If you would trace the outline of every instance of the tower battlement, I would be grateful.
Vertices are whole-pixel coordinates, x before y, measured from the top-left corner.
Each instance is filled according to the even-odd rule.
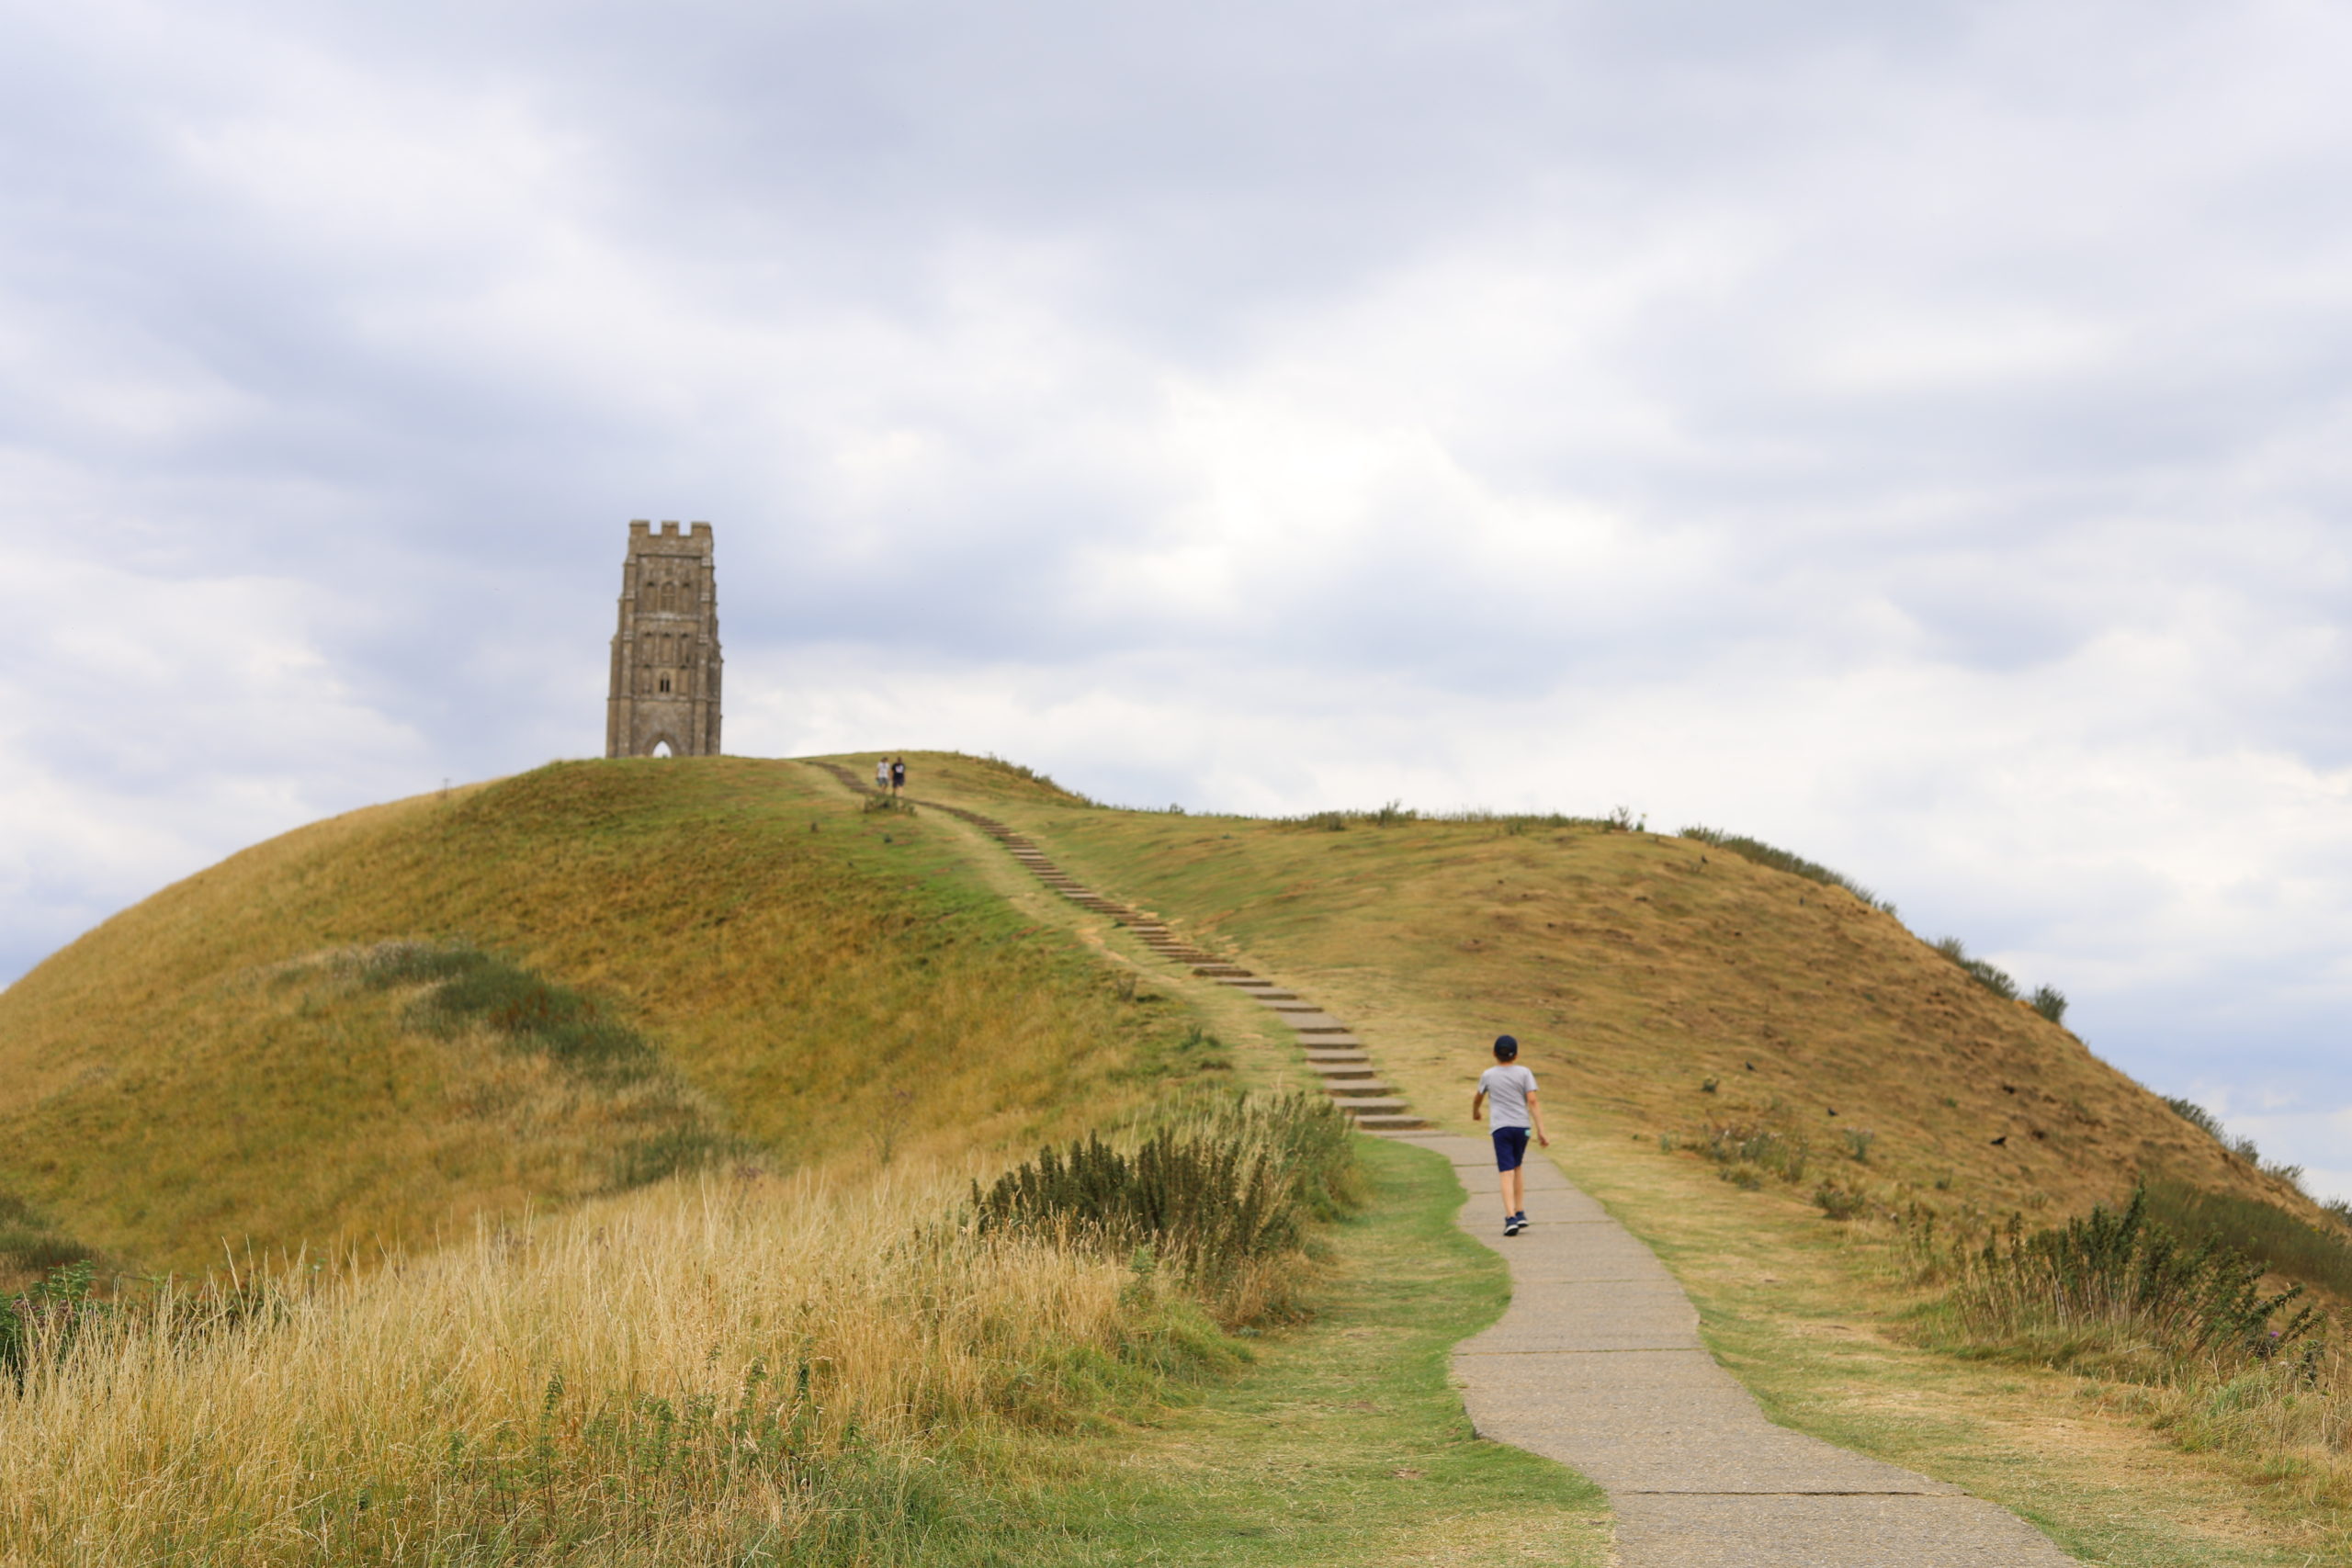
[[[688,534],[680,537],[680,523],[673,521],[664,521],[660,525],[660,535],[653,534],[653,524],[647,520],[632,520],[628,525],[632,553],[642,544],[649,545],[658,542],[674,541],[689,548],[709,555],[712,549],[712,528],[708,522],[694,522],[687,525]]]
[[[616,635],[613,638],[606,756],[714,755],[720,750],[721,659],[716,605],[713,536],[709,523],[695,522],[682,536],[678,522],[631,521]]]

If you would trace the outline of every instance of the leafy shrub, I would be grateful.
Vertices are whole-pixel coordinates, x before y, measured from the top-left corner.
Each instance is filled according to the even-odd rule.
[[[1895,907],[1851,879],[1826,866],[1747,836],[1732,834],[1700,824],[1681,829],[1679,836],[1721,849],[1761,864],[1849,892],[1868,905],[1893,916]]]
[[[1825,1183],[1815,1188],[1812,1200],[1828,1219],[1838,1221],[1851,1219],[1862,1212],[1866,1202],[1861,1194],[1831,1183]]]
[[[1802,1135],[1769,1124],[1724,1123],[1709,1126],[1702,1150],[1706,1156],[1726,1166],[1753,1168],[1794,1184],[1803,1180],[1810,1153],[1809,1144]]]
[[[1217,1288],[1247,1266],[1300,1249],[1306,1219],[1335,1213],[1349,1202],[1352,1158],[1345,1113],[1322,1097],[1295,1095],[1271,1101],[1245,1097],[1194,1102],[1129,1148],[1093,1135],[1061,1147],[1048,1146],[986,1188],[973,1182],[970,1203],[978,1232],[1033,1231],[1117,1254],[1147,1248],[1156,1266],[1169,1266],[1198,1284]]]
[[[2063,1225],[2023,1235],[2014,1220],[2005,1242],[1996,1237],[1964,1265],[1948,1304],[1968,1337],[1979,1345],[2026,1352],[2054,1365],[2132,1365],[2143,1374],[2194,1358],[2266,1359],[2312,1334],[2320,1322],[2314,1307],[2295,1305],[2302,1286],[2266,1294],[2260,1286],[2265,1266],[2211,1240],[2186,1245],[2168,1228],[2150,1219],[2148,1193],[2140,1189],[2120,1213],[2100,1207]]]
[[[56,1268],[27,1291],[0,1299],[0,1367],[21,1391],[30,1362],[36,1355],[52,1359],[64,1354],[88,1325],[107,1314],[107,1304],[94,1298],[95,1266],[85,1258]]]
[[[2052,1023],[2062,1025],[2068,1004],[2065,995],[2054,987],[2045,984],[2037,987],[2029,999],[2032,1010]]]
[[[1961,939],[1955,936],[1948,936],[1932,944],[1935,950],[1951,962],[1984,987],[2004,999],[2014,1000],[2019,997],[2019,988],[2013,977],[1987,961],[1971,956]]]

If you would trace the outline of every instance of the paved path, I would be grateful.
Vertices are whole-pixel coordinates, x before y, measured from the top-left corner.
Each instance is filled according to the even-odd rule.
[[[1489,1141],[1432,1133],[1393,1136],[1446,1156],[1471,1193],[1459,1223],[1510,1260],[1513,1297],[1501,1321],[1458,1347],[1453,1364],[1477,1433],[1558,1460],[1605,1487],[1615,1512],[1622,1568],[2043,1568],[2074,1561],[2015,1516],[1948,1485],[1774,1425],[1701,1344],[1693,1304],[1653,1253],[1544,1159],[1526,1166],[1526,1204],[1534,1223],[1518,1237],[1502,1238]]]
[[[1620,1568],[2057,1568],[2073,1561],[2015,1516],[1948,1485],[1774,1425],[1700,1342],[1696,1308],[1655,1255],[1544,1158],[1526,1166],[1526,1202],[1535,1223],[1517,1237],[1502,1238],[1490,1142],[1434,1132],[1376,1077],[1366,1052],[1343,1021],[1287,987],[1175,935],[1161,919],[1089,889],[1057,867],[1027,836],[967,807],[922,801],[985,830],[1051,889],[1127,927],[1155,953],[1252,997],[1297,1032],[1310,1069],[1361,1127],[1445,1155],[1470,1193],[1460,1224],[1509,1259],[1513,1296],[1502,1319],[1459,1347],[1453,1362],[1477,1434],[1555,1459],[1601,1484],[1615,1509]],[[855,792],[873,792],[850,768],[819,763]]]

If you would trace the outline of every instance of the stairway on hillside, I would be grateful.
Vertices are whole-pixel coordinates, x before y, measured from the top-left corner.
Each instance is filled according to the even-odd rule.
[[[1231,987],[1270,1010],[1299,1035],[1308,1066],[1335,1102],[1364,1131],[1387,1133],[1420,1129],[1429,1125],[1376,1075],[1363,1043],[1343,1021],[1294,991],[1179,937],[1162,920],[1088,888],[1056,865],[1028,836],[982,813],[943,802],[921,800],[913,804],[952,815],[977,827],[1001,843],[1046,886],[1083,908],[1126,926],[1154,953],[1189,968],[1193,974]],[[853,791],[871,795],[874,787],[846,766],[820,763]]]

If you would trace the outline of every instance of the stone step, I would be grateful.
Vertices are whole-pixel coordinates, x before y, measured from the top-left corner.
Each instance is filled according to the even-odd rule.
[[[1423,1119],[1414,1115],[1400,1113],[1379,1113],[1375,1114],[1358,1114],[1353,1119],[1356,1128],[1369,1132],[1396,1132],[1426,1129],[1430,1124]]]
[[[1361,1055],[1364,1048],[1362,1042],[1351,1034],[1326,1034],[1310,1036],[1302,1041],[1303,1048],[1313,1057],[1328,1053],[1345,1053]]]
[[[1295,993],[1282,990],[1254,991],[1246,992],[1261,1003],[1279,1010],[1293,1010],[1286,1008],[1284,1004],[1295,1003],[1300,1000]]]
[[[1334,1100],[1352,1115],[1403,1114],[1408,1112],[1408,1103],[1401,1098],[1390,1097],[1366,1097]]]
[[[1371,1059],[1363,1051],[1327,1051],[1310,1048],[1306,1055],[1309,1066],[1351,1066],[1365,1064]]]
[[[1374,1098],[1386,1100],[1394,1096],[1393,1086],[1378,1080],[1367,1078],[1361,1080],[1349,1080],[1325,1083],[1325,1092],[1334,1099],[1354,1101]]]
[[[1360,1060],[1345,1062],[1307,1062],[1308,1069],[1325,1082],[1368,1079],[1373,1077],[1374,1070],[1368,1061]]]

